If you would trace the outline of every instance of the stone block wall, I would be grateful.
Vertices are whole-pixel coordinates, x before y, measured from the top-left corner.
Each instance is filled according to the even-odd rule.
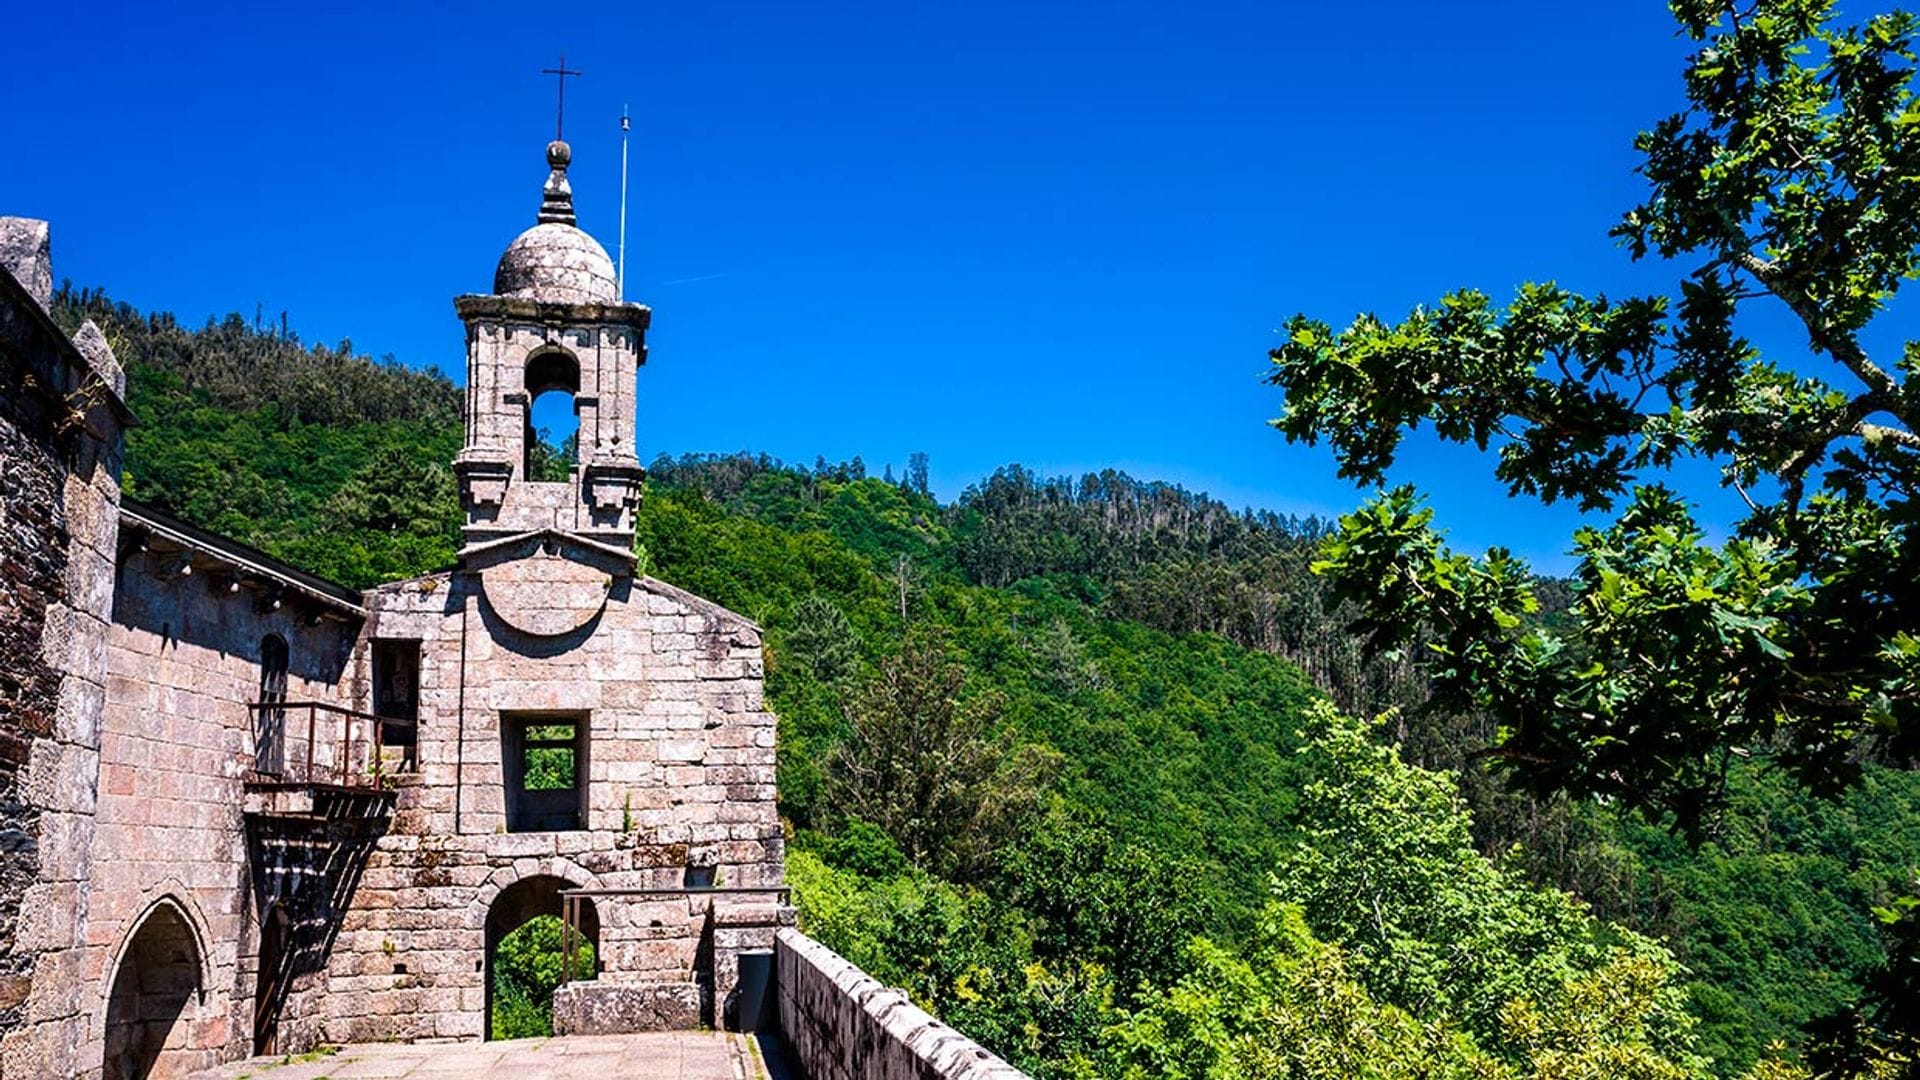
[[[287,699],[354,706],[352,648],[359,626],[329,618],[314,619],[291,603],[276,608],[176,551],[129,551],[119,572],[106,658],[107,694],[93,863],[93,902],[87,923],[88,960],[82,978],[99,992],[91,1026],[97,1037],[106,1034],[106,989],[128,972],[129,939],[159,905],[176,910],[195,943],[203,982],[168,1038],[167,1052],[175,1062],[228,1060],[250,1054],[260,920],[269,904],[301,886],[248,829],[246,781],[254,766],[253,704],[260,695],[262,640],[275,633],[288,643]],[[287,758],[304,758],[305,713],[289,714]],[[336,751],[338,730],[323,712],[317,736],[323,761]],[[286,1012],[297,1017],[304,1009],[298,985]]]
[[[533,888],[551,891],[540,913],[559,914],[558,888],[660,889],[683,886],[690,866],[711,867],[722,886],[777,886],[784,880],[784,839],[774,800],[774,718],[762,701],[761,637],[751,623],[661,582],[610,573],[594,609],[556,625],[573,628],[542,636],[517,628],[529,613],[500,610],[498,584],[483,586],[479,572],[463,570],[380,587],[368,594],[367,640],[420,641],[418,778],[401,788],[392,828],[373,851],[331,960],[327,1037],[332,1041],[484,1036],[489,910]],[[715,969],[733,970],[712,954],[716,935],[702,898],[666,897],[597,903],[598,955],[606,985],[682,984],[708,979],[702,1012],[712,1013]],[[508,832],[502,716],[566,716],[587,728],[584,817],[578,830]]]
[[[109,347],[90,322],[69,340],[47,314],[52,282],[48,228],[44,222],[0,217],[0,853],[0,1077],[62,1076],[80,1070],[88,1048],[84,1015],[88,987],[81,981],[104,687],[104,653],[117,529],[124,379]]]
[[[775,977],[780,1036],[796,1065],[811,1080],[1016,1080],[1027,1075],[912,1004],[900,990],[887,988],[827,948],[793,929],[782,929],[776,937]]]
[[[31,797],[28,787],[29,766],[37,744],[53,740],[62,672],[58,659],[42,649],[50,614],[56,622],[64,620],[68,541],[62,497],[66,469],[53,444],[56,401],[11,389],[0,396],[0,531],[7,545],[0,553],[0,837],[4,837],[5,862],[0,862],[0,1030],[15,1031],[25,1026],[25,1009],[44,939],[21,940],[19,925],[27,892],[37,883],[42,862],[39,842],[42,801]],[[25,357],[11,348],[0,351],[0,386],[23,388],[31,374]]]

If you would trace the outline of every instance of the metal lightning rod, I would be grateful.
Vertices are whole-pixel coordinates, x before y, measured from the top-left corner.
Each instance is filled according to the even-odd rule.
[[[617,278],[617,298],[624,303],[624,256],[627,210],[628,168],[628,141],[630,129],[630,121],[627,106],[623,105],[623,111],[621,119],[622,142],[621,199],[620,203]]]

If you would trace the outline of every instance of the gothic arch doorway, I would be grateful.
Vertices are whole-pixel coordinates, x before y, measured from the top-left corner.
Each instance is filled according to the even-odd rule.
[[[538,875],[524,878],[503,889],[489,906],[486,922],[485,998],[486,1006],[485,1027],[487,1039],[522,1037],[540,1033],[539,1025],[544,1024],[550,1034],[553,989],[557,986],[560,963],[561,890],[579,887],[559,876]],[[585,962],[589,971],[597,961],[599,942],[598,914],[589,900],[580,903],[580,931],[586,947],[575,954],[576,965]]]
[[[193,1008],[203,995],[201,955],[197,939],[181,908],[168,900],[153,906],[127,942],[112,983],[107,1007],[103,1080],[143,1080],[151,1076],[183,1073],[201,1065],[193,1045]]]

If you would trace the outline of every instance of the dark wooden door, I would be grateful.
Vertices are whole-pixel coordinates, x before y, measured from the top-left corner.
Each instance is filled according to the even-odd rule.
[[[277,1021],[284,1003],[287,986],[286,940],[289,919],[282,903],[276,902],[270,906],[262,920],[256,982],[256,997],[254,1013],[253,1049],[255,1055],[272,1054],[277,1033]]]

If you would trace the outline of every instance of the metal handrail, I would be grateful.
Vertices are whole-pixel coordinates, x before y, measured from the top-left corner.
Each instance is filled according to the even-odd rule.
[[[279,736],[284,743],[286,731],[285,714],[301,710],[307,711],[306,751],[303,773],[291,782],[310,784],[328,783],[345,788],[365,786],[381,787],[384,774],[379,765],[385,730],[388,725],[411,728],[415,726],[331,703],[311,700],[250,702],[246,707],[255,718],[251,728],[255,744],[255,765],[258,772],[258,740],[261,726],[258,715],[263,711],[271,710],[281,713]],[[332,780],[322,780],[315,772],[315,753],[319,732],[318,717],[322,712],[341,717],[340,749],[337,761],[330,768],[323,762],[321,768],[332,774]],[[353,755],[356,721],[371,725],[371,750],[367,769],[356,768]],[[279,772],[262,773],[286,781],[288,771],[283,759]]]
[[[791,886],[686,886],[655,888],[581,888],[559,890],[562,901],[562,936],[563,962],[560,983],[563,987],[573,980],[576,943],[584,943],[585,937],[579,926],[580,902],[594,898],[656,897],[734,895],[773,895],[783,904],[791,904]]]

